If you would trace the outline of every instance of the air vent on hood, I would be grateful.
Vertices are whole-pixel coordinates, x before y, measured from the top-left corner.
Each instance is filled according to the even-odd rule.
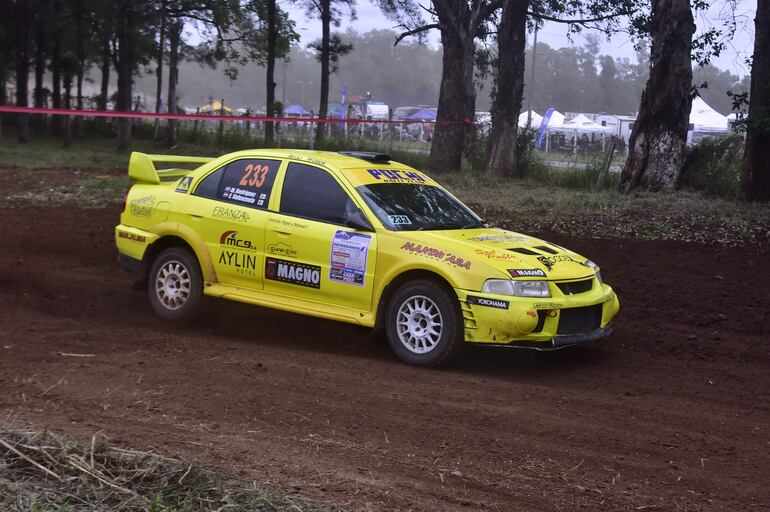
[[[546,246],[537,246],[533,248],[535,248],[544,252],[551,254],[558,254],[558,251],[557,251],[550,247]]]
[[[536,256],[540,255],[540,253],[535,252],[529,249],[523,248],[510,248],[506,250],[508,250],[514,252],[520,253],[520,254]]]

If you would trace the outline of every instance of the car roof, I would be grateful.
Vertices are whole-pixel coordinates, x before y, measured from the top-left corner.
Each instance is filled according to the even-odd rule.
[[[392,160],[387,163],[375,162],[366,159],[337,152],[299,149],[266,148],[262,149],[256,149],[244,150],[224,155],[220,158],[225,159],[250,157],[265,158],[269,157],[304,161],[311,164],[321,165],[330,169],[346,174],[346,170],[366,168],[381,169],[397,168],[410,169],[407,165]]]

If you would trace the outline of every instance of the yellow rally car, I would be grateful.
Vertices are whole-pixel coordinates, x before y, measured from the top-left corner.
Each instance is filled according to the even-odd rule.
[[[214,159],[132,153],[128,173],[136,182],[129,191],[115,236],[121,264],[137,272],[148,286],[150,303],[161,317],[171,320],[190,319],[204,295],[384,329],[393,351],[403,362],[434,367],[456,356],[467,343],[521,347],[545,350],[583,343],[608,335],[620,306],[614,291],[603,282],[597,264],[563,248],[522,234],[488,227],[480,218],[427,175],[375,153],[259,149],[232,153]],[[174,169],[156,170],[155,162],[199,164],[194,170]]]

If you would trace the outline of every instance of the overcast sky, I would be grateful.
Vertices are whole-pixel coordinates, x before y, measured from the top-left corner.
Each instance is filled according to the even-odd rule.
[[[757,0],[716,0],[707,13],[699,15],[696,22],[700,31],[713,26],[722,26],[726,17],[732,15],[731,4],[737,4],[736,19],[738,27],[735,36],[721,56],[712,62],[717,66],[742,76],[750,73],[745,61],[750,56],[753,50],[754,18]],[[353,21],[345,19],[339,30],[344,31],[351,27],[360,33],[374,29],[395,28],[369,0],[358,0],[356,5],[357,19]],[[317,19],[309,18],[303,9],[284,0],[280,2],[283,9],[289,12],[290,16],[296,23],[297,30],[301,36],[303,46],[320,37],[320,23]],[[565,25],[553,23],[546,23],[538,35],[538,41],[546,43],[555,48],[584,44],[585,38],[581,35],[573,36],[573,42],[568,39]],[[635,58],[632,42],[623,34],[617,34],[609,41],[603,36],[602,41],[601,53],[619,57]],[[430,32],[428,45],[438,46],[440,40],[437,30]]]

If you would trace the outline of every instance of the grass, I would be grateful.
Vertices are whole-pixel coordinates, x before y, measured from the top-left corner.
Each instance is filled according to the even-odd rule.
[[[583,237],[673,240],[731,245],[748,244],[766,244],[770,239],[770,205],[740,203],[732,199],[715,197],[707,191],[684,190],[674,194],[656,193],[620,194],[616,192],[617,173],[609,173],[605,192],[591,192],[600,168],[602,158],[583,159],[578,166],[552,167],[535,155],[529,159],[526,179],[501,180],[482,172],[444,173],[434,176],[495,225],[525,232],[554,233]],[[6,141],[0,144],[0,165],[30,167],[125,167],[127,156],[113,153],[112,144],[78,140],[73,147],[63,151],[54,139],[37,138],[26,146]],[[98,175],[91,172],[76,177],[67,185],[12,194],[8,198],[16,202],[44,204],[65,204],[80,207],[102,207],[120,202],[130,182],[126,176]],[[731,187],[734,181],[735,159],[721,167],[715,167],[711,154],[734,154],[734,145],[726,144],[713,149],[691,154],[683,180],[689,189],[704,189],[709,182],[718,189],[725,176]],[[180,154],[217,154],[221,151],[183,141],[173,152]],[[330,139],[329,149],[358,147],[352,139],[343,147],[344,140]],[[147,151],[158,151],[151,142],[139,139],[134,148]],[[419,161],[410,163],[419,168]]]
[[[79,444],[49,433],[13,429],[0,427],[0,511],[90,511],[115,510],[153,512],[184,512],[225,510],[239,512],[329,511],[337,509],[330,505],[316,505],[303,498],[275,492],[253,481],[238,480],[223,474],[202,468],[194,462],[180,461],[149,453],[110,446],[103,437],[95,435],[88,445]]]
[[[436,178],[487,220],[497,226],[524,232],[555,233],[582,238],[613,238],[681,241],[724,245],[763,244],[770,242],[770,205],[741,203],[731,200],[706,197],[696,192],[619,194],[614,187],[601,193],[547,185],[531,180],[513,180],[503,183],[485,174],[466,174],[442,174]]]

